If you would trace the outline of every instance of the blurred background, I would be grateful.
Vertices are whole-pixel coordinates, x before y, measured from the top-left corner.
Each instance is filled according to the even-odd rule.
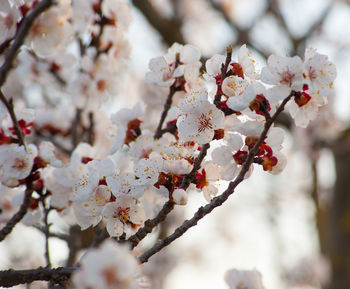
[[[283,149],[288,159],[288,165],[281,175],[272,176],[256,168],[251,178],[240,185],[234,195],[221,207],[202,220],[181,238],[150,259],[145,268],[145,272],[152,281],[154,289],[223,289],[228,287],[224,281],[224,273],[232,268],[249,270],[255,268],[261,272],[266,289],[350,289],[350,86],[350,1],[330,0],[151,0],[130,0],[133,21],[127,35],[132,49],[126,78],[120,88],[120,93],[114,104],[104,106],[105,113],[111,113],[124,106],[132,107],[140,98],[154,98],[161,107],[167,96],[167,89],[161,89],[145,82],[144,77],[150,58],[162,55],[174,42],[197,45],[201,50],[203,63],[215,53],[224,54],[227,45],[233,44],[236,50],[245,43],[262,67],[271,53],[291,56],[298,55],[302,57],[306,46],[310,46],[327,55],[337,66],[338,75],[335,84],[335,94],[321,112],[319,117],[306,129],[297,129],[287,114],[280,117],[277,124],[287,131]],[[38,266],[43,262],[43,235],[37,230],[19,225],[0,247],[0,262],[3,269],[19,264],[26,264],[27,268]],[[193,193],[186,208],[176,208],[168,220],[155,234],[146,240],[145,247],[153,245],[157,237],[169,235],[185,218],[189,218],[205,200],[201,194]],[[73,245],[69,247],[58,236],[50,239],[51,253],[54,266],[63,265],[62,261],[76,249]],[[70,234],[79,234],[74,229],[70,229]],[[222,183],[220,189],[224,190],[227,184]],[[30,288],[43,286],[35,283]]]

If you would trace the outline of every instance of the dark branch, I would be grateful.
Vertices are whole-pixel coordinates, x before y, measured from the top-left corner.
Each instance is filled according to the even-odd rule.
[[[52,281],[56,283],[66,282],[70,277],[72,273],[77,269],[75,268],[63,268],[63,267],[52,269],[40,267],[36,269],[26,270],[14,270],[12,269],[4,271],[0,271],[0,287],[10,287],[21,284],[28,283],[39,280],[44,281]]]
[[[220,103],[222,94],[221,87],[222,83],[226,77],[227,71],[228,68],[231,61],[232,55],[232,47],[231,45],[227,47],[227,52],[226,57],[225,64],[222,65],[221,70],[221,78],[220,82],[217,83],[217,91],[214,99],[214,103],[219,110],[220,108]]]
[[[20,207],[19,211],[16,213],[0,231],[0,241],[3,241],[7,235],[11,232],[18,222],[22,221],[21,220],[27,212],[30,202],[33,191],[32,185],[31,182],[27,182],[27,187],[25,193],[23,202]]]
[[[258,149],[265,139],[269,130],[275,121],[279,114],[283,111],[286,104],[294,95],[294,90],[281,104],[275,113],[265,124],[264,129],[261,134],[258,141],[251,150],[250,150],[246,161],[243,165],[239,174],[234,181],[230,182],[228,188],[220,195],[212,199],[210,203],[205,206],[200,207],[193,217],[190,219],[185,221],[181,226],[176,229],[174,233],[167,237],[159,241],[151,248],[139,257],[139,261],[142,263],[147,262],[149,258],[181,236],[189,229],[197,224],[199,220],[211,212],[212,210],[221,205],[226,201],[231,194],[233,194],[237,185],[243,181],[245,175],[248,171],[250,167],[253,162],[254,158],[258,151]]]
[[[169,200],[164,204],[164,205],[155,218],[146,220],[144,224],[144,227],[140,228],[135,234],[129,237],[127,241],[131,242],[131,248],[132,248],[136,247],[141,240],[145,238],[148,234],[152,232],[152,231],[157,225],[165,220],[167,216],[173,209],[175,205],[173,201]]]
[[[23,134],[21,129],[20,129],[16,115],[14,111],[13,99],[7,100],[0,88],[0,99],[2,102],[6,107],[10,115],[11,119],[13,123],[14,130],[16,134],[18,139],[19,145],[25,145],[24,140]]]
[[[87,143],[90,143],[88,144],[93,145],[95,140],[95,125],[94,114],[92,111],[88,113],[89,123],[89,125],[86,131],[87,135]]]
[[[72,136],[72,143],[73,147],[72,151],[79,143],[81,138],[81,125],[82,109],[78,108],[76,110],[75,118],[72,124],[72,130],[71,128],[72,133],[71,138]]]
[[[8,48],[10,44],[13,39],[14,38],[10,38],[6,40],[0,44],[0,55]]]

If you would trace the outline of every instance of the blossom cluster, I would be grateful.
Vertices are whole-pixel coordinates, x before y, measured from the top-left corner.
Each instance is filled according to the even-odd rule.
[[[216,183],[221,180],[232,180],[246,161],[249,152],[258,141],[265,124],[285,98],[292,96],[287,108],[297,125],[305,125],[315,118],[319,108],[326,103],[328,95],[332,94],[332,85],[336,73],[334,65],[325,56],[307,48],[304,62],[298,57],[270,56],[265,67],[260,71],[255,70],[255,62],[245,45],[239,49],[237,62],[223,55],[215,55],[206,62],[206,72],[203,80],[200,75],[199,50],[193,46],[174,44],[165,56],[151,60],[147,79],[162,86],[167,85],[183,96],[171,107],[160,137],[155,138],[147,127],[143,112],[144,108],[138,104],[131,109],[123,109],[113,114],[106,125],[112,131],[103,135],[104,145],[80,143],[72,153],[69,165],[62,166],[61,161],[55,156],[54,145],[49,142],[42,142],[38,148],[34,144],[18,146],[14,133],[14,127],[3,107],[1,155],[3,160],[0,172],[1,183],[7,186],[18,187],[25,183],[28,177],[41,184],[37,191],[40,195],[44,189],[50,193],[50,205],[62,213],[73,209],[77,224],[84,230],[103,221],[110,236],[129,235],[143,224],[146,217],[152,217],[157,207],[151,208],[147,200],[151,195],[155,200],[168,199],[177,204],[186,205],[189,191],[200,190],[208,201],[218,193]],[[273,126],[257,149],[253,162],[269,173],[276,174],[282,171],[286,163],[286,159],[282,152],[283,130]],[[32,127],[36,122],[33,110],[24,110],[18,114],[20,128],[24,135],[30,135]],[[212,142],[212,148],[194,173],[189,185],[185,185],[185,178],[194,168],[194,163],[204,146]],[[215,82],[215,89],[208,92],[206,80]],[[253,165],[246,176],[252,173]],[[228,55],[232,54],[229,47]]]
[[[59,0],[55,5],[41,14],[35,21],[18,56],[18,62],[1,90],[2,102],[0,106],[0,189],[2,193],[0,221],[7,222],[15,207],[20,207],[17,199],[30,198],[25,218],[28,224],[43,223],[42,213],[49,207],[63,216],[74,216],[74,222],[84,230],[98,225],[120,241],[128,238],[144,225],[146,220],[155,216],[161,206],[167,202],[178,205],[186,205],[189,193],[200,191],[208,202],[219,193],[217,183],[222,180],[231,181],[239,174],[241,167],[249,164],[245,179],[252,174],[253,168],[249,161],[271,174],[279,174],[287,164],[282,149],[284,134],[282,129],[273,125],[280,108],[286,108],[297,126],[305,127],[316,118],[319,110],[332,94],[336,70],[334,64],[324,55],[311,48],[306,49],[304,58],[272,55],[268,58],[266,66],[259,70],[251,53],[245,44],[238,49],[237,59],[232,58],[232,46],[228,46],[226,55],[216,54],[206,61],[203,72],[200,50],[192,45],[173,44],[165,55],[150,60],[146,81],[169,89],[169,96],[159,122],[148,116],[144,111],[158,111],[152,100],[119,110],[107,118],[99,109],[102,102],[116,95],[129,52],[129,45],[124,34],[130,22],[130,9],[127,3],[117,0]],[[98,284],[104,288],[139,288],[132,278],[137,262],[122,249],[108,242],[97,252],[88,252],[82,262],[82,267],[72,278],[77,288],[91,288]],[[38,6],[37,1],[19,1],[11,0],[0,3],[0,41],[12,40],[26,15]],[[24,101],[30,91],[33,103],[27,108]],[[118,255],[118,259],[109,258],[110,254]],[[13,109],[13,99],[18,100]],[[45,101],[47,106],[37,105]],[[265,129],[267,135],[260,138]],[[229,285],[237,289],[241,285]]]

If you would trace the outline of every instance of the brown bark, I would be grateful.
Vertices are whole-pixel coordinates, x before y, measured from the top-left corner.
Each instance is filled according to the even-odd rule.
[[[332,278],[328,288],[333,289],[341,289],[350,288],[350,173],[350,133],[345,133],[339,140],[333,151],[335,159],[335,165],[337,178],[334,188],[334,194],[330,205],[329,216],[329,256],[331,264]]]

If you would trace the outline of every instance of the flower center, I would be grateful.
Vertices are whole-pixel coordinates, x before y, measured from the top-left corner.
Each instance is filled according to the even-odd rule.
[[[281,78],[280,83],[283,84],[287,85],[291,85],[292,82],[294,78],[294,74],[293,74],[292,74],[289,70],[285,71],[281,74]]]
[[[14,165],[13,163],[13,168],[19,169],[23,169],[25,166],[25,161],[22,159],[16,159]]]
[[[124,208],[118,207],[117,211],[114,217],[118,218],[122,223],[126,223],[129,219],[130,218],[129,214],[130,208],[128,207],[129,208]]]
[[[213,126],[211,122],[211,118],[207,117],[203,112],[200,117],[198,119],[198,132],[202,132],[207,129],[212,129],[213,127]]]
[[[309,77],[311,81],[315,80],[317,77],[317,73],[315,69],[311,67],[309,69]]]

